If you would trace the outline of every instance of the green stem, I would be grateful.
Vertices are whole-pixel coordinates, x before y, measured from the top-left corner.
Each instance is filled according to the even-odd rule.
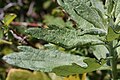
[[[116,50],[113,45],[113,41],[109,43],[109,49],[110,55],[112,58],[110,62],[111,62],[112,72],[112,74],[113,80],[117,80],[117,54]]]

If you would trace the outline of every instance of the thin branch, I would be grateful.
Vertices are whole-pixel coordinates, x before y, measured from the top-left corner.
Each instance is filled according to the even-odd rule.
[[[13,6],[16,6],[18,4],[16,3],[10,3],[6,5],[3,9],[5,11],[9,8]]]
[[[3,8],[0,8],[0,20],[2,20],[4,16],[4,13]]]
[[[10,31],[14,37],[15,38],[21,42],[25,43],[26,44],[25,38],[26,38],[26,36],[24,37],[20,36],[16,34],[15,33],[14,31],[10,30]]]
[[[32,1],[29,7],[27,14],[29,16],[32,14],[34,5],[36,4],[34,3],[36,2]]]
[[[22,0],[18,0],[18,5],[23,6]]]
[[[13,30],[10,30],[10,31],[14,37],[16,39],[22,43],[25,44],[27,44],[35,48],[37,48],[33,45],[35,44],[33,44],[26,39],[29,37],[25,36],[22,36],[18,34],[18,33]]]
[[[11,25],[18,26],[27,26],[36,27],[40,27],[44,25],[41,23],[33,23],[21,22],[12,22]]]

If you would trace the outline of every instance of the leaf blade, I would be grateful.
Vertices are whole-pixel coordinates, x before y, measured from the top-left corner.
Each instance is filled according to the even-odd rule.
[[[77,64],[80,66],[85,67],[87,67],[87,64],[86,64],[82,61],[87,58],[83,57],[81,57],[80,59],[80,57],[69,54],[67,54],[63,52],[61,52],[57,50],[41,50],[32,48],[32,47],[23,46],[18,48],[23,48],[21,49],[26,48],[23,51],[16,54],[17,53],[10,54],[12,55],[8,55],[2,58],[4,59],[4,60],[9,63],[15,65],[25,68],[28,68],[34,70],[39,70],[41,69],[46,72],[51,72],[54,67],[56,67],[64,65],[70,65],[75,62]],[[46,62],[48,63],[50,64],[46,64]],[[69,58],[66,58],[67,57]]]
[[[102,66],[105,62],[105,60],[102,60],[100,65],[95,59],[88,58],[90,59],[85,59],[84,62],[87,63],[88,67],[87,68],[83,68],[75,64],[72,64],[72,66],[61,66],[53,69],[53,73],[54,71],[57,75],[64,76],[68,76],[68,73],[70,75],[77,74],[75,73],[80,74],[91,72],[97,69]]]
[[[63,0],[57,0],[58,4],[63,7],[66,11],[67,12],[68,12],[72,19],[76,22],[77,22],[78,26],[79,27],[83,29],[86,29],[87,26],[87,30],[89,28],[95,27],[100,28],[106,30],[106,27],[104,25],[104,21],[105,21],[103,16],[105,15],[101,14],[102,13],[100,9],[99,11],[99,8],[94,9],[96,8],[95,7],[97,3],[93,3],[95,2],[92,0],[83,0],[85,1],[81,0],[67,0],[61,1]],[[99,1],[98,2],[99,4],[103,4]],[[86,23],[87,24],[84,24],[83,21]],[[103,6],[101,6],[102,8],[103,11]],[[85,25],[83,26],[82,26],[83,24]]]
[[[16,17],[18,15],[14,14],[7,14],[9,15],[5,15],[4,19],[1,21],[5,24],[4,25],[8,26]]]
[[[28,29],[26,32],[26,33],[31,35],[31,36],[36,38],[38,39],[42,39],[54,44],[56,44],[63,47],[67,49],[77,47],[75,46],[79,46],[89,44],[93,44],[102,43],[102,41],[96,36],[92,35],[88,35],[80,36],[81,35],[79,31],[66,29],[48,29],[34,28],[30,28],[32,29]]]
[[[102,18],[101,18],[96,10],[91,8],[88,6],[84,4],[80,4],[79,6],[74,9],[76,13],[84,19],[93,24],[95,27],[100,28],[106,30],[104,25],[102,21]]]
[[[105,46],[103,45],[97,45],[92,47],[94,48],[93,52],[94,56],[95,55],[98,60],[102,59],[106,59],[107,56],[106,56],[109,52]]]
[[[10,64],[24,68],[30,69],[33,70],[48,72],[53,72],[57,73],[56,70],[57,68],[58,72],[61,68],[64,68],[62,72],[57,75],[59,75],[66,76],[71,74],[80,73],[87,72],[92,71],[98,68],[103,65],[103,63],[101,64],[97,63],[95,59],[84,57],[79,56],[70,54],[65,54],[67,53],[56,50],[47,50],[35,49],[31,47],[25,46],[20,46],[22,47],[18,47],[23,50],[22,51],[18,53],[14,53],[3,57],[4,60]],[[67,69],[68,68],[68,72],[70,69],[71,71],[71,69],[74,71],[69,73],[67,72],[64,73],[64,69]],[[93,65],[91,69],[90,67],[92,65],[87,65],[92,63],[88,63],[91,62],[92,61],[94,66],[97,66],[93,68]],[[84,62],[84,60],[90,61],[89,62]],[[76,68],[78,69],[76,71],[75,67]],[[69,67],[71,68],[69,68],[67,67]],[[73,70],[72,68],[73,68],[74,68]],[[82,69],[82,72],[81,71]]]

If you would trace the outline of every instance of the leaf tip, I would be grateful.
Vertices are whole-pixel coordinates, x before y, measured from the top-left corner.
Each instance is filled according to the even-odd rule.
[[[7,62],[8,58],[8,56],[3,56],[2,59]]]

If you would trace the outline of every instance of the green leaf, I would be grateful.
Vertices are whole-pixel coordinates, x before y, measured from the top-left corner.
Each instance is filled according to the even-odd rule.
[[[113,0],[106,0],[105,6],[107,7],[107,14],[110,15],[111,15],[111,13],[113,9],[114,4]]]
[[[116,19],[119,13],[120,15],[120,1],[118,0],[117,0],[116,4],[115,15]]]
[[[38,39],[42,39],[54,44],[61,46],[65,48],[69,48],[67,49],[72,48],[73,48],[77,46],[79,46],[79,47],[83,45],[90,44],[90,45],[100,43],[102,43],[101,39],[100,41],[99,38],[96,36],[88,35],[80,36],[80,32],[76,30],[62,29],[64,28],[59,29],[61,28],[53,29],[46,29],[36,28],[32,28],[30,29],[29,29],[25,32],[27,33],[31,35],[31,36],[36,38]]]
[[[96,35],[105,36],[107,33],[105,30],[97,28],[92,28],[88,29],[87,31],[87,29],[81,32],[81,35],[88,34],[92,35]]]
[[[77,14],[75,13],[74,9],[75,5],[77,5],[81,2],[77,2],[77,0],[67,0],[61,1],[63,0],[57,0],[58,4],[63,7],[65,11],[69,14],[71,19],[72,19],[78,24],[78,28],[84,29],[88,29],[94,27],[92,24],[87,21]],[[87,1],[85,0],[84,0],[85,3]],[[83,1],[82,1],[82,2],[83,2]]]
[[[90,7],[90,0],[83,0],[85,1],[81,0],[68,0],[60,1],[62,0],[57,0],[60,5],[69,13],[72,19],[76,21],[79,25],[80,29],[81,27],[81,23],[84,24],[80,21],[86,20],[86,24],[89,24],[88,28],[89,27],[93,27],[92,24],[96,27],[99,28],[106,29],[103,23],[104,19],[103,21],[103,18],[101,18],[98,12],[98,11],[95,10],[95,8]],[[85,28],[87,25],[84,25]]]
[[[115,23],[116,27],[120,22],[120,12],[116,18]],[[118,32],[120,30],[119,28]],[[117,30],[117,29],[116,28],[116,30]]]
[[[87,63],[88,67],[87,68],[83,68],[76,64],[69,65],[63,66],[58,67],[53,69],[53,73],[54,71],[57,75],[64,76],[68,76],[69,73],[69,75],[76,74],[81,74],[91,72],[101,67],[106,61],[104,60],[101,61],[101,64],[94,59],[90,58],[89,59],[85,59],[84,62]]]
[[[1,21],[5,24],[4,25],[8,26],[13,20],[13,18],[14,20],[17,15],[15,14],[10,13],[12,14],[5,15],[4,19]]]
[[[108,33],[106,37],[107,42],[108,41],[112,41],[116,39],[118,39],[120,34],[116,34],[112,28],[110,26],[108,29]]]
[[[48,49],[50,50],[35,49],[31,47],[23,46],[19,47],[19,49],[23,51],[17,53],[13,53],[9,55],[3,57],[4,60],[10,64],[24,68],[30,69],[33,70],[48,72],[54,72],[58,74],[59,75],[66,76],[72,74],[87,72],[89,72],[95,70],[101,66],[102,64],[103,66],[103,60],[101,64],[98,63],[95,59],[84,57],[79,56],[70,54],[69,53],[67,54],[64,52],[56,50]],[[59,70],[59,74],[58,72]],[[83,61],[84,60],[86,61]]]
[[[92,6],[93,7],[99,9],[103,14],[107,11],[104,9],[104,6],[103,1],[99,0],[91,0]]]
[[[23,46],[22,46],[18,48],[21,50],[22,50],[22,51],[18,53],[14,53],[3,57],[4,60],[10,64],[25,68],[31,69],[34,70],[39,70],[47,72],[51,72],[53,68],[60,66],[67,65],[72,65],[72,63],[74,63],[78,65],[83,67],[87,67],[87,64],[82,61],[87,58],[83,57],[81,57],[69,54],[67,54],[64,52],[56,50],[45,50],[35,49],[31,47]]]
[[[93,49],[93,53],[98,60],[102,59],[106,59],[106,56],[109,52],[105,46],[103,45],[97,45],[92,47]]]
[[[102,18],[101,18],[96,10],[91,8],[83,3],[81,4],[77,7],[75,8],[75,12],[80,16],[86,20],[94,25],[95,27],[100,28],[106,30],[104,25],[102,21],[103,21]]]

